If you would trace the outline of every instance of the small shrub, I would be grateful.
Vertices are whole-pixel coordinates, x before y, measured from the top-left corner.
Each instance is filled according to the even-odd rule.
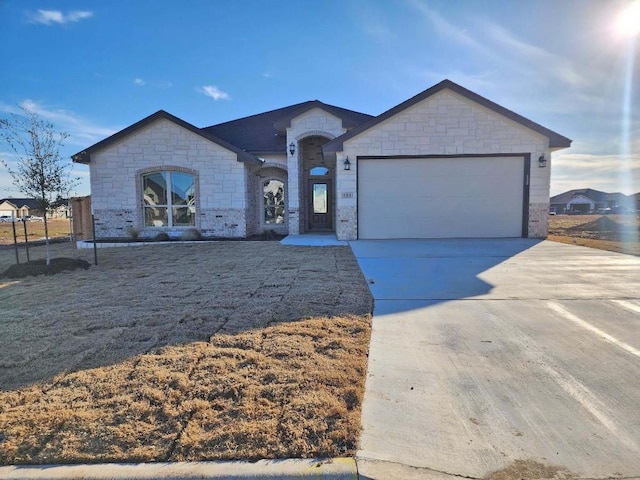
[[[270,229],[267,229],[262,232],[261,236],[263,240],[268,241],[273,240],[276,236],[274,230]]]
[[[184,241],[194,241],[201,240],[202,236],[199,230],[195,228],[189,228],[182,232],[180,239]]]
[[[169,241],[170,239],[169,235],[165,232],[160,232],[153,237],[153,241],[161,242],[164,241]]]
[[[133,240],[137,240],[140,234],[139,230],[133,227],[129,226],[125,230],[126,235]]]

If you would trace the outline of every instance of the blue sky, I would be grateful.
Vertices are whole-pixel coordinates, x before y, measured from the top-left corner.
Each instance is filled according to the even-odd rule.
[[[551,194],[584,187],[628,193],[640,191],[640,36],[622,36],[619,24],[620,13],[635,0],[198,0],[21,1],[0,0],[0,117],[16,110],[21,105],[34,110],[70,135],[62,153],[67,157],[162,108],[196,126],[202,127],[312,99],[376,115],[447,78],[573,140],[573,147],[553,154]],[[0,166],[0,197],[21,195],[5,169]],[[89,194],[88,168],[75,164],[73,173],[83,178],[76,194]]]

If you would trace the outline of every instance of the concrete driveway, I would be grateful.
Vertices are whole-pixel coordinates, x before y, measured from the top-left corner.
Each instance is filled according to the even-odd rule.
[[[546,241],[512,240],[432,240],[358,241],[350,243],[376,300],[358,466],[361,478],[375,480],[464,477],[503,479],[640,477],[640,258]]]

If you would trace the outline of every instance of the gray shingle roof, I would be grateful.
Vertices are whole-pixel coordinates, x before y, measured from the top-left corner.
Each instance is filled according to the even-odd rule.
[[[589,188],[583,189],[576,189],[565,192],[554,196],[550,198],[550,204],[568,204],[571,200],[577,196],[583,196],[589,199],[594,202],[605,202],[609,194],[608,193]]]
[[[317,100],[313,100],[270,111],[211,126],[201,129],[204,131],[235,145],[244,150],[254,153],[285,153],[287,148],[286,141],[286,130],[293,118],[313,108],[320,108],[341,119],[344,128],[352,128],[375,117],[370,115],[326,104]]]
[[[33,198],[14,198],[11,197],[7,198],[0,199],[0,205],[6,201],[12,203],[16,208],[20,208],[26,206],[31,210],[35,210],[39,209],[38,201]]]

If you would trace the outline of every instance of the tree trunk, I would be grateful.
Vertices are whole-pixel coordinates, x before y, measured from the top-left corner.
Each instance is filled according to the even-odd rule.
[[[45,239],[46,259],[46,265],[49,266],[51,260],[50,256],[49,239],[48,229],[47,214],[46,209],[43,216],[44,220]]]

